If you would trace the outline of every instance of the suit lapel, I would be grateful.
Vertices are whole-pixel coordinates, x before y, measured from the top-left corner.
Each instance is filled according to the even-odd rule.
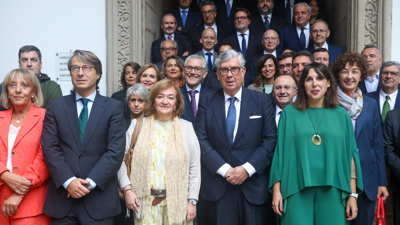
[[[67,120],[76,142],[79,147],[82,145],[80,135],[79,123],[77,110],[76,101],[76,96],[75,91],[74,93],[64,99],[64,112],[65,110]]]
[[[105,109],[106,104],[107,102],[107,98],[105,98],[98,93],[97,93],[92,106],[89,117],[84,135],[82,147],[82,149],[86,149],[85,148],[92,136],[98,123],[100,120]]]
[[[32,105],[19,131],[15,140],[13,148],[17,145],[26,134],[39,122],[39,118],[40,118],[37,112],[33,107]],[[11,120],[10,121],[11,123]]]
[[[230,143],[227,136],[227,132],[225,110],[225,101],[224,97],[223,90],[219,90],[215,96],[215,101],[213,101],[214,116],[215,116],[218,126],[220,129],[221,134],[227,146],[230,146]]]
[[[254,47],[252,46],[256,45],[256,40],[254,40],[254,37],[253,32],[249,32],[249,36],[248,45],[246,52],[246,57],[248,57],[251,53],[252,49],[254,49]]]
[[[249,94],[247,89],[243,88],[242,89],[242,98],[240,110],[239,123],[238,129],[237,131],[233,145],[233,146],[237,143],[244,131],[247,125],[252,111],[253,105],[253,103],[250,94]]]
[[[366,111],[365,112],[360,114],[357,118],[356,120],[355,137],[357,139],[360,132],[364,124],[366,117],[367,113],[370,109],[369,108],[370,105],[367,99],[365,98],[363,98],[363,107],[362,111]]]
[[[195,119],[193,109],[191,105],[191,100],[188,95],[188,91],[185,84],[184,86],[183,84],[182,88],[183,92],[182,93],[184,97],[185,101],[185,107],[188,114],[191,119],[191,121],[195,121]]]
[[[397,95],[395,104],[394,109],[399,108],[400,108],[400,96],[398,95]],[[378,106],[380,106],[380,103],[378,103]]]
[[[301,43],[297,33],[296,26],[292,25],[291,24],[292,28],[293,29],[289,29],[290,32],[292,37],[292,40],[296,41],[297,45],[300,46],[301,46]]]
[[[8,147],[8,137],[9,129],[11,122],[12,114],[13,110],[12,108],[9,110],[5,111],[3,115],[0,118],[0,137],[4,144],[4,146]]]

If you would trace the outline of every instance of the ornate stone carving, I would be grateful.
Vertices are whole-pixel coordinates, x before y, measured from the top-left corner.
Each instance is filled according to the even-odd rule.
[[[365,36],[364,43],[365,45],[369,44],[373,44],[377,46],[378,46],[378,39],[379,35],[378,26],[379,21],[378,20],[379,4],[378,0],[369,0],[366,2],[365,9],[365,25],[364,38]]]
[[[117,35],[118,33],[117,40],[117,58],[118,56],[117,65],[117,74],[114,75],[119,88],[120,90],[122,87],[120,83],[120,78],[119,74],[121,74],[124,65],[129,61],[130,55],[130,45],[131,39],[130,35],[131,31],[130,20],[130,0],[117,0],[118,7],[117,20]]]

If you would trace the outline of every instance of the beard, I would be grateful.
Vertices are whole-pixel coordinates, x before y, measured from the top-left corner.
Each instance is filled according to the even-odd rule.
[[[272,9],[268,7],[266,8],[268,9],[259,8],[259,11],[261,15],[267,15],[272,13]]]

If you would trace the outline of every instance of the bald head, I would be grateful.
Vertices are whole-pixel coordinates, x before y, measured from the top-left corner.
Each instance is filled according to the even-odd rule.
[[[176,41],[166,40],[162,42],[160,50],[162,61],[163,63],[166,59],[166,58],[172,55],[177,55],[177,50]]]
[[[277,32],[271,29],[267,31],[263,34],[263,36],[262,43],[264,47],[264,50],[270,53],[273,53],[276,49],[279,43],[280,42],[279,37]]]
[[[217,43],[218,42],[216,38],[216,34],[214,30],[215,29],[210,28],[206,28],[202,33],[202,37],[200,39],[200,43],[202,43],[203,47],[203,49],[207,51],[207,52],[211,52],[214,48],[214,47]]]
[[[297,92],[296,84],[293,78],[289,75],[281,75],[275,79],[273,86],[273,90],[272,93],[274,98],[277,105],[282,109],[293,102],[293,99]]]

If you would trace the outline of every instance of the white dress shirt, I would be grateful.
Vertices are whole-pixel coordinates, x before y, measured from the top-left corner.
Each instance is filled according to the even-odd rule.
[[[236,135],[239,124],[240,111],[242,92],[242,88],[240,88],[240,90],[233,96],[236,97],[235,105],[236,111],[236,121],[233,136],[233,142],[235,139]],[[226,174],[231,167],[228,163],[226,163],[220,167],[217,171],[217,173],[223,177],[225,177]],[[249,175],[250,178],[255,172],[257,172],[253,166],[249,163],[247,162],[241,166],[243,166],[243,167]],[[230,100],[227,100],[232,96],[228,95],[224,90],[225,108],[225,116],[227,117],[230,104]]]
[[[270,54],[274,56],[276,58],[277,58],[276,51],[276,50],[272,53],[270,53],[264,50],[263,54],[266,55],[266,54]]]
[[[95,90],[94,92],[87,97],[85,98],[89,99],[88,104],[87,102],[88,112],[88,120],[89,120],[91,109],[93,105],[93,103],[97,93]],[[84,98],[75,92],[76,94],[76,102],[78,118],[83,108],[83,104],[81,100],[79,99]],[[76,178],[75,176],[70,178],[65,182],[64,181],[63,186],[66,190],[68,186],[75,178]],[[96,183],[91,179],[90,178],[86,178],[87,182],[88,180],[94,189],[96,187]]]
[[[243,38],[241,34],[243,33],[237,32],[237,35],[240,48],[242,51],[242,40]],[[245,36],[246,44],[246,49],[248,49],[249,35],[249,29],[243,34],[247,34],[243,36]]]
[[[304,32],[305,36],[306,45],[308,48],[310,36],[310,23],[309,23],[303,28],[305,28],[303,32]],[[296,26],[297,33],[299,38],[300,38],[301,30],[301,28]]]
[[[319,47],[314,44],[314,49],[324,48],[328,50],[329,51],[328,45],[326,41],[323,46],[322,44],[322,47]]]
[[[395,106],[397,96],[398,92],[398,90],[396,90],[396,91],[388,96],[390,96],[390,100],[389,98],[388,102],[390,106],[390,110],[393,110]],[[387,94],[381,90],[380,91],[380,95],[379,93],[380,99],[380,111],[382,115],[382,113],[383,107],[386,100],[386,98]]]
[[[191,90],[195,90],[199,91],[195,94],[196,105],[196,109],[198,109],[198,106],[200,94],[201,88],[201,84],[195,89],[191,89],[186,83],[185,86],[186,84],[187,93],[189,97],[190,101],[191,100],[191,96],[189,92]]]
[[[204,24],[204,28],[207,29],[208,28],[212,28],[215,32],[217,37],[217,31],[218,33],[217,28],[217,26],[215,22],[212,26],[208,26]]]
[[[214,60],[213,62],[215,54],[214,50],[213,50],[209,53],[212,53],[211,57],[212,67],[214,67]],[[203,51],[203,53],[205,57],[207,65],[208,65],[208,55],[205,55],[209,52],[204,49],[202,49]]]
[[[174,38],[175,34],[168,35],[164,34],[166,40],[170,40],[168,38],[168,36],[171,36],[173,42],[174,40]]]
[[[186,19],[188,17],[189,9],[190,8],[184,9],[183,9],[179,7],[179,9],[181,17],[181,19],[183,15],[183,11],[186,11]]]
[[[6,168],[10,171],[8,172],[12,173],[12,149],[13,149],[16,138],[21,127],[22,126],[16,127],[14,127],[11,123],[10,126],[8,136],[8,154]]]
[[[278,127],[280,116],[282,111],[283,111],[277,104],[276,107],[276,115],[275,113],[276,126]]]
[[[364,80],[366,88],[366,89],[368,93],[377,91],[378,87],[379,81],[380,72],[378,70],[378,73],[373,76],[373,80],[372,81],[370,77],[367,77],[365,81]]]

